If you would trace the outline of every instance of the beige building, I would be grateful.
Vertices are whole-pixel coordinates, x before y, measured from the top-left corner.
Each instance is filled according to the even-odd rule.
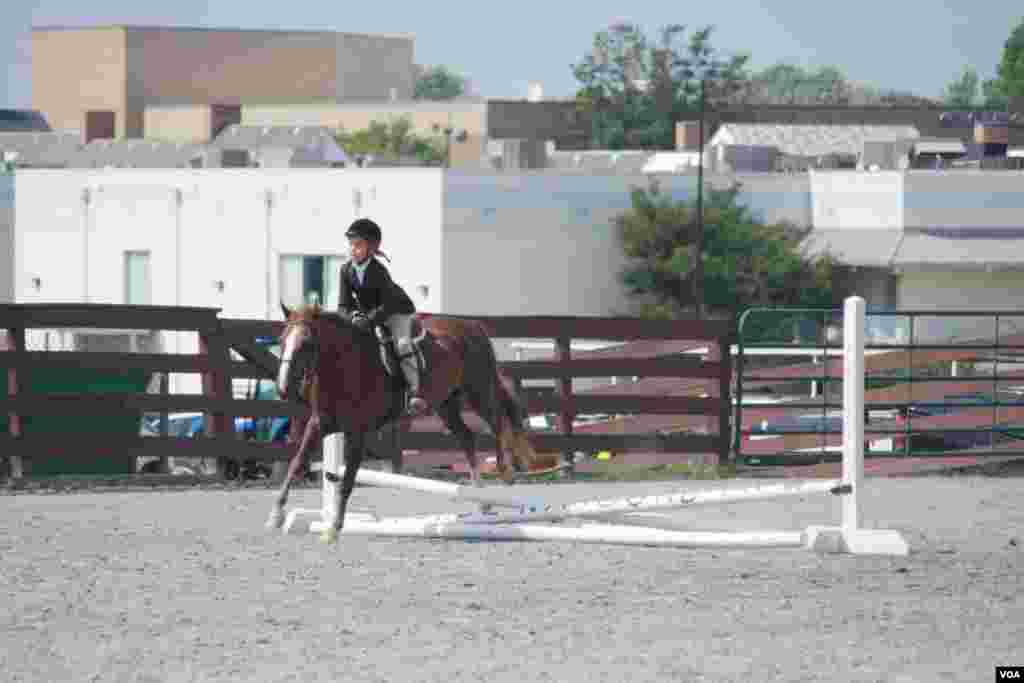
[[[414,133],[428,137],[438,134],[434,126],[441,130],[450,127],[456,132],[465,131],[464,138],[451,139],[450,162],[453,167],[478,164],[487,152],[487,102],[480,100],[460,99],[447,101],[411,101],[321,104],[261,105],[245,105],[241,112],[241,124],[248,126],[322,126],[336,130],[355,131],[368,128],[373,121],[385,122],[404,117],[410,120]]]
[[[173,118],[183,120],[216,117],[210,105],[243,105],[247,103],[410,99],[414,88],[413,41],[411,37],[328,32],[315,32],[118,26],[97,27],[36,27],[32,35],[33,108],[43,112],[53,129],[80,131],[87,137],[150,137],[145,125]],[[147,109],[158,110],[147,118]]]

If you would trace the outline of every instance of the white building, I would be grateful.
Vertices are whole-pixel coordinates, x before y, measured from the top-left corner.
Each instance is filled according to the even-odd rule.
[[[0,303],[14,301],[14,252],[13,248],[14,234],[14,175],[0,170]]]
[[[828,250],[843,262],[860,267],[860,292],[874,307],[909,310],[984,311],[990,310],[1019,311],[1021,316],[1005,317],[999,334],[1024,331],[1024,171],[880,171],[878,172],[828,171],[810,173],[814,229],[807,242],[813,251]],[[918,341],[993,334],[992,318],[925,318],[915,332]]]
[[[13,261],[6,299],[21,303],[73,302],[118,303],[219,307],[225,317],[280,319],[279,301],[294,305],[314,297],[332,309],[338,302],[337,274],[348,250],[344,230],[356,217],[369,216],[381,224],[391,272],[422,311],[471,315],[608,315],[629,313],[630,303],[618,278],[625,263],[612,220],[630,206],[630,188],[649,182],[644,175],[564,175],[553,173],[500,174],[401,168],[397,169],[83,169],[18,171],[15,184],[16,224],[13,237]],[[765,219],[810,223],[807,179],[765,178],[745,196]],[[663,189],[679,199],[691,195],[696,186],[693,176],[660,177]],[[168,333],[161,338],[165,349],[195,353],[195,340]]]

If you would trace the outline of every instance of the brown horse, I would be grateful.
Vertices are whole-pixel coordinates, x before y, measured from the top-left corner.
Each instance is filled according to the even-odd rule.
[[[323,312],[316,306],[305,306],[293,311],[281,304],[287,321],[280,340],[282,353],[277,381],[279,394],[287,400],[306,400],[311,407],[310,415],[267,524],[269,529],[281,526],[291,484],[305,470],[308,449],[321,435],[340,431],[345,434],[345,472],[336,507],[337,517],[323,534],[324,541],[335,542],[343,524],[345,512],[366,447],[366,436],[397,419],[403,432],[411,427],[411,419],[404,415],[403,386],[387,371],[381,356],[380,342],[372,332],[364,331],[339,314]],[[510,451],[518,466],[528,469],[535,456],[524,431],[525,410],[501,380],[493,346],[482,324],[476,321],[432,318],[419,321],[424,337],[420,345],[427,360],[427,370],[421,382],[421,395],[439,415],[460,444],[469,464],[473,484],[480,485],[474,434],[461,418],[463,399],[485,421],[497,439],[497,467],[506,481],[511,481],[512,471],[505,463],[505,450]]]

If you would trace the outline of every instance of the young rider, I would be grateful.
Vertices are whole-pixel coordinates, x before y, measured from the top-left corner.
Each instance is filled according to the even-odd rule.
[[[419,395],[420,383],[420,370],[411,338],[411,325],[415,307],[410,297],[391,277],[386,267],[375,257],[379,254],[387,258],[379,249],[383,232],[373,220],[361,217],[352,223],[345,234],[349,240],[351,259],[341,267],[339,312],[348,316],[353,324],[365,330],[372,330],[376,326],[386,327],[390,331],[401,359],[401,367],[409,387],[408,413],[415,415],[422,413],[427,407],[426,401]]]

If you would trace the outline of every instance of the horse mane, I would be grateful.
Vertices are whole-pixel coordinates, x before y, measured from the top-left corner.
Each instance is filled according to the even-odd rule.
[[[376,343],[375,336],[371,333],[367,333],[353,325],[348,317],[337,312],[323,309],[320,304],[304,304],[291,310],[293,320],[308,323],[323,319],[330,322],[338,329],[347,333],[355,339],[360,340],[364,338],[371,339]]]

